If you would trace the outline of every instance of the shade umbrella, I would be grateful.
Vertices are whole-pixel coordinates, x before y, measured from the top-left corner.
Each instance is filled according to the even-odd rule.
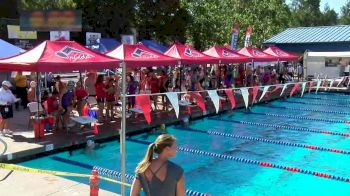
[[[263,52],[271,55],[276,57],[277,59],[278,57],[278,61],[295,61],[299,59],[299,56],[295,55],[291,53],[289,53],[277,47],[270,47],[266,49]]]
[[[109,68],[116,68],[121,61],[98,53],[91,50],[73,41],[45,41],[40,44],[34,48],[28,51],[21,54],[3,59],[0,59],[0,70],[13,70],[22,71],[45,72],[58,72],[78,70],[98,69]]]
[[[0,58],[5,58],[19,54],[24,52],[26,51],[22,49],[5,41],[1,39],[0,40]]]
[[[219,59],[219,62],[223,64],[238,63],[242,63],[251,62],[252,58],[247,56],[242,55],[238,53],[223,46],[215,46],[203,52],[205,54]]]

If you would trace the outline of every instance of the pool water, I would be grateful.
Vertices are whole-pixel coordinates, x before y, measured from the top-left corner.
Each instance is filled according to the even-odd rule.
[[[211,195],[326,195],[350,195],[350,183],[272,168],[262,167],[255,165],[179,151],[177,155],[172,161],[182,166],[185,170],[186,188]],[[166,128],[169,133],[177,137],[179,146],[259,161],[261,161],[334,175],[349,178],[350,174],[350,154],[341,154],[324,151],[320,151],[248,140],[233,138],[188,131],[177,125]],[[328,148],[350,151],[350,143],[349,138],[340,136],[299,131],[235,123],[218,120],[215,118],[279,125],[285,125],[346,133],[350,133],[350,124],[294,119],[282,117],[267,116],[243,113],[246,110],[234,110],[233,112],[190,122],[189,128],[207,131],[214,131],[242,136],[247,136],[303,144],[313,145]],[[77,150],[71,155],[67,152],[59,153],[21,163],[21,165],[36,168],[55,170],[79,173],[90,173],[90,169],[57,160],[57,157],[91,165],[120,171],[119,141],[115,141],[101,144],[99,148],[92,152],[84,149]],[[270,105],[331,111],[339,111],[350,112],[350,96],[339,96],[332,94],[322,93],[316,94],[307,94],[302,98],[297,97],[289,98],[288,101],[299,101],[313,103],[343,104],[345,107],[336,107],[321,105],[311,105],[296,103],[292,103],[281,100],[266,104],[254,106],[250,111],[274,114],[281,114],[345,120],[350,121],[350,115],[325,113],[306,111],[301,111],[270,107]],[[132,141],[126,141],[126,165],[128,174],[134,174],[134,169],[145,153],[147,145]],[[120,192],[120,185],[102,181],[101,188],[118,193]],[[157,134],[143,134],[131,137],[133,139],[151,142],[155,140]],[[88,184],[88,179],[69,177],[70,179]],[[321,97],[337,100],[329,100],[307,99]]]

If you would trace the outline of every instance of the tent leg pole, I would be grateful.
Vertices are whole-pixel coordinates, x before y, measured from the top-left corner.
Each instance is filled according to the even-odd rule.
[[[120,144],[121,164],[121,179],[122,183],[125,183],[126,182],[125,175],[125,170],[126,172],[125,165],[125,144],[126,124],[126,66],[125,62],[123,62],[121,63],[122,67],[122,92],[121,96],[122,100],[122,115],[121,124],[120,139]],[[125,196],[125,185],[122,184],[121,187],[121,195],[124,196]]]

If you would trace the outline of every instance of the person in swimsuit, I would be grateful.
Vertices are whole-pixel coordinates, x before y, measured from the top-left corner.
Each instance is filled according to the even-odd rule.
[[[163,134],[158,136],[155,142],[150,144],[148,148],[147,152],[144,158],[138,165],[136,169],[136,176],[132,184],[130,195],[133,196],[139,196],[142,188],[146,196],[185,196],[185,189],[184,172],[182,168],[174,163],[168,160],[170,158],[176,156],[177,146],[176,139],[173,135]],[[153,158],[154,153],[158,154],[157,158]]]

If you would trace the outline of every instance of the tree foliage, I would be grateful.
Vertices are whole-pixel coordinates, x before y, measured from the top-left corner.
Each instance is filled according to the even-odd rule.
[[[12,6],[15,11],[8,11],[15,1],[18,3],[19,10],[77,9],[82,10],[83,22],[83,31],[89,31],[100,32],[106,37],[113,37],[119,39],[121,34],[128,34],[132,33],[138,35],[138,39],[154,39],[166,43],[177,40],[183,42],[192,43],[196,48],[203,49],[217,44],[222,45],[230,42],[232,25],[236,23],[240,23],[239,47],[242,47],[246,29],[251,24],[253,28],[253,33],[251,37],[252,44],[259,47],[264,40],[289,27],[310,26],[345,24],[350,24],[350,0],[342,8],[339,18],[337,13],[327,5],[323,11],[320,10],[320,0],[292,0],[290,5],[287,5],[285,0],[99,0],[5,0],[0,2],[1,8],[6,8],[5,10],[1,9],[0,17],[17,17],[17,8]]]

